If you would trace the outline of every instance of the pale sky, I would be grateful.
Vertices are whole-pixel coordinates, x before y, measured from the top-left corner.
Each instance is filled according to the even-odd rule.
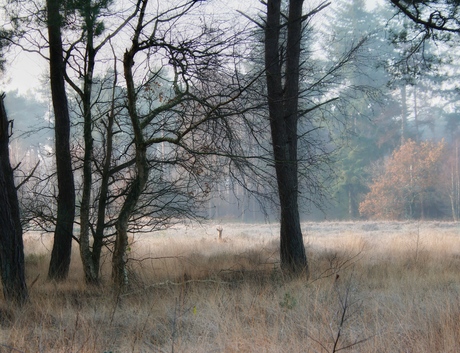
[[[29,90],[38,91],[42,88],[43,82],[43,76],[46,71],[47,63],[45,60],[36,54],[26,53],[15,55],[8,53],[7,58],[13,61],[6,65],[6,72],[0,76],[1,78],[0,84],[2,85],[2,90],[8,91],[17,90],[23,95],[26,95]]]
[[[11,48],[5,56],[8,61],[5,72],[6,73],[0,74],[0,79],[1,91],[9,91],[18,90],[23,95],[41,91],[46,81],[45,75],[48,65],[47,61],[38,55],[32,53],[22,52],[17,48]],[[225,14],[237,14],[237,10],[247,13],[256,6],[260,6],[259,0],[247,0],[243,1],[237,0],[230,1],[220,0],[215,0],[210,3],[217,12]]]
[[[0,76],[0,83],[3,91],[19,90],[22,95],[27,95],[29,91],[36,92],[42,90],[46,81],[45,77],[46,69],[48,65],[46,60],[35,54],[27,53],[22,53],[16,48],[7,53],[6,57],[10,62],[6,67],[6,72]],[[237,10],[247,13],[254,13],[254,8],[260,8],[262,4],[257,0],[235,0],[231,1],[219,0],[215,0],[211,2],[213,8],[218,12],[225,14],[235,14]],[[366,0],[366,4],[371,10],[377,4],[382,2],[382,0]]]

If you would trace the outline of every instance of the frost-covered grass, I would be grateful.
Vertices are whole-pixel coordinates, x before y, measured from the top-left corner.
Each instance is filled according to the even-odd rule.
[[[223,242],[217,239],[217,224],[189,227],[182,226],[163,232],[135,237],[130,250],[132,277],[132,289],[121,295],[110,288],[110,256],[104,257],[104,284],[98,288],[89,288],[84,285],[77,250],[74,255],[69,281],[61,284],[46,282],[50,238],[28,233],[25,240],[28,284],[38,278],[30,288],[31,303],[21,310],[0,304],[0,352],[228,352],[334,352],[349,346],[347,352],[457,352],[460,340],[460,225],[449,223],[324,222],[302,224],[312,273],[309,279],[286,279],[279,270],[277,225],[223,224]]]

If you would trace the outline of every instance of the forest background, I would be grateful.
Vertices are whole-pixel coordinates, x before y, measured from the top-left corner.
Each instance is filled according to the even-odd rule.
[[[375,218],[396,220],[409,219],[440,219],[457,220],[460,212],[460,178],[458,158],[458,147],[460,116],[458,110],[456,79],[458,70],[453,41],[424,43],[422,50],[409,54],[418,40],[411,36],[409,21],[395,16],[390,4],[359,1],[344,1],[325,8],[315,19],[315,44],[308,44],[316,65],[326,66],[359,40],[366,38],[352,64],[346,67],[334,89],[340,90],[341,102],[331,102],[325,111],[317,112],[313,123],[317,129],[323,155],[316,167],[322,189],[304,190],[309,195],[300,203],[302,220],[361,219]],[[14,134],[11,141],[11,148],[14,164],[21,163],[22,175],[27,175],[38,165],[36,175],[53,168],[52,112],[45,72],[37,72],[32,81],[41,80],[40,88],[19,87],[12,68],[10,75],[7,70],[3,78],[4,86],[8,87],[6,101],[9,118],[14,120]],[[268,219],[277,220],[272,205],[259,195],[270,190],[254,192],[240,183],[232,172],[228,169],[212,182],[206,202],[203,206],[203,215],[210,219],[251,222]],[[232,15],[244,27],[246,18],[229,6],[220,16]],[[14,66],[23,62],[18,55],[19,47],[5,56]],[[73,103],[74,131],[78,131],[78,99]],[[76,136],[73,143],[75,154],[79,146]],[[35,52],[35,65],[39,66],[40,58]],[[253,142],[248,138],[247,144],[250,150]],[[31,202],[25,197],[21,197],[24,203]],[[168,90],[164,81],[162,91]],[[29,189],[22,194],[31,194]]]

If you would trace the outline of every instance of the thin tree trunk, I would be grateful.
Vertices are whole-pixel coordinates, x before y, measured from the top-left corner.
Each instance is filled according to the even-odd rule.
[[[417,94],[417,87],[415,84],[413,87],[413,92],[414,110],[414,118],[416,134],[416,141],[419,142],[420,138],[420,132],[418,116]]]
[[[402,103],[401,110],[401,146],[404,145],[404,144],[407,139],[407,92],[406,83],[404,82],[402,83],[401,92],[401,101],[402,99],[401,105]]]
[[[448,195],[450,196],[451,208],[453,220],[455,222],[457,222],[457,217],[455,208],[453,195],[451,194],[452,195]]]
[[[106,227],[106,214],[108,199],[110,176],[110,168],[112,160],[113,144],[113,129],[115,114],[114,110],[116,81],[116,63],[115,65],[115,80],[113,85],[112,102],[112,106],[111,111],[108,115],[108,120],[106,128],[107,136],[105,143],[105,157],[102,171],[100,193],[98,205],[96,228],[94,235],[92,254],[92,260],[95,268],[99,273],[100,263],[100,259],[103,245],[104,235],[104,231]]]
[[[424,196],[423,192],[421,192],[420,197],[420,202],[421,212],[420,216],[421,220],[424,220],[425,218],[425,207]]]
[[[60,0],[47,0],[47,5],[50,64],[50,81],[55,120],[55,147],[58,187],[57,212],[57,219],[48,276],[51,280],[62,280],[67,278],[70,265],[74,218],[75,214],[75,190],[70,151],[70,120],[64,80],[65,66],[64,67],[61,29]]]
[[[92,15],[89,2],[84,8],[87,39],[85,56],[86,60],[86,71],[84,77],[84,84],[83,91],[81,95],[83,107],[84,119],[84,143],[85,147],[84,151],[83,168],[83,190],[80,209],[80,254],[83,264],[86,282],[90,284],[98,284],[99,280],[99,267],[94,263],[94,259],[90,244],[90,206],[92,190],[92,170],[93,148],[91,103],[92,93],[93,76],[96,52],[93,43],[94,32],[93,34],[94,19]]]
[[[281,266],[288,273],[308,273],[308,266],[300,223],[298,207],[298,176],[297,143],[298,97],[299,93],[300,45],[302,35],[302,23],[301,19],[303,0],[293,0],[289,1],[288,33],[285,68],[284,76],[282,71],[284,66],[281,61],[280,40],[281,0],[268,0],[267,5],[267,19],[265,31],[265,62],[270,124],[281,213],[280,222],[280,248]],[[283,77],[286,79],[283,87]]]
[[[83,189],[80,210],[80,254],[83,264],[86,282],[90,284],[97,284],[99,279],[98,276],[99,270],[94,266],[92,252],[90,246],[90,208],[92,181],[92,161],[93,149],[92,126],[91,104],[90,100],[91,94],[90,81],[89,77],[85,79],[84,98],[83,104],[84,108],[84,141],[85,147],[83,165]]]
[[[94,236],[93,250],[92,253],[94,266],[98,269],[100,268],[100,260],[104,238],[104,231],[106,227],[106,213],[109,197],[109,188],[111,173],[111,167],[113,151],[113,128],[115,121],[115,94],[117,86],[117,60],[114,60],[114,80],[112,88],[111,109],[107,116],[106,134],[105,147],[105,156],[102,171],[100,193],[97,214],[96,230]]]
[[[353,195],[352,190],[352,186],[348,185],[348,206],[349,220],[353,220],[355,216],[354,208]]]
[[[125,200],[116,223],[116,238],[112,261],[112,278],[116,287],[123,290],[128,285],[127,264],[126,254],[128,245],[128,222],[146,185],[148,177],[149,169],[147,158],[147,147],[145,143],[141,126],[136,107],[136,95],[132,70],[134,63],[134,57],[138,49],[137,38],[139,36],[134,36],[132,49],[125,53],[123,62],[127,91],[128,110],[134,134],[136,176],[131,185],[127,196]],[[140,33],[141,26],[147,2],[144,2],[140,16],[137,35]]]
[[[455,144],[455,199],[457,220],[459,218],[460,206],[460,187],[459,160],[459,152],[458,154],[459,148],[458,143],[458,139],[456,139]]]
[[[25,278],[25,271],[22,230],[17,192],[14,182],[13,171],[10,164],[9,151],[9,124],[4,106],[4,95],[0,95],[0,100],[0,231],[0,267],[3,290],[4,297],[6,301],[22,304],[28,301],[28,293]]]

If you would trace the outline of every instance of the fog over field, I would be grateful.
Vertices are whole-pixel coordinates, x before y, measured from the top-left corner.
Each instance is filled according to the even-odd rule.
[[[460,225],[455,222],[387,222],[302,222],[302,229],[307,251],[313,255],[326,252],[345,252],[351,257],[356,256],[367,260],[371,258],[378,259],[378,256],[399,256],[403,254],[416,257],[427,252],[441,256],[460,257]],[[162,257],[177,257],[176,261],[181,262],[180,258],[196,255],[212,258],[216,256],[230,254],[241,255],[262,252],[268,257],[260,264],[263,270],[268,265],[276,268],[279,264],[279,223],[258,223],[254,224],[205,222],[201,224],[191,223],[184,225],[177,225],[169,229],[151,233],[142,233],[131,236],[129,258],[134,260],[131,265],[136,267],[139,260],[162,263]],[[48,256],[52,247],[52,234],[30,231],[25,236],[25,255],[39,255]],[[77,253],[73,258],[74,266],[80,267],[80,260]],[[216,263],[215,271],[226,270],[224,264]],[[219,241],[217,228],[222,228],[222,239]],[[176,275],[180,268],[173,268],[172,272]],[[73,249],[78,249],[76,243]]]

